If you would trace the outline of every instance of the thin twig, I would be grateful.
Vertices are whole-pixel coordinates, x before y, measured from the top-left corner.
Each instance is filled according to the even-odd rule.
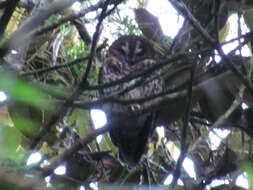
[[[170,185],[171,188],[174,188],[181,174],[181,170],[182,164],[185,158],[187,151],[188,145],[186,144],[187,132],[190,115],[190,113],[192,105],[192,98],[193,84],[195,72],[196,66],[196,64],[195,63],[192,67],[191,72],[191,76],[189,85],[188,89],[187,104],[185,112],[183,119],[184,124],[182,129],[181,140],[181,150],[180,155],[177,162],[175,170],[173,173],[173,180],[171,184]]]
[[[20,77],[24,77],[32,75],[42,74],[45,73],[57,70],[64,68],[73,66],[80,63],[81,62],[86,60],[90,57],[88,56],[82,56],[84,57],[80,57],[69,63],[67,63],[61,64],[46,68],[42,69],[34,70],[36,71],[27,72],[19,74]]]
[[[206,133],[201,136],[190,146],[189,150],[190,152],[195,150],[197,146],[202,140],[206,140],[211,131],[213,131],[213,129],[219,127],[217,126],[222,126],[221,124],[233,113],[235,109],[237,109],[241,102],[242,102],[242,97],[245,89],[242,85],[240,88],[240,91],[235,99],[231,105],[224,114],[219,117]]]
[[[65,22],[71,21],[84,16],[88,13],[96,10],[103,6],[103,3],[100,3],[103,1],[99,1],[98,3],[87,8],[77,13],[73,13],[67,16],[63,17],[47,26],[42,26],[38,28],[31,32],[32,37],[33,36],[40,35],[48,31],[52,30],[56,28],[62,24],[67,23]]]
[[[169,0],[185,17],[185,18],[189,20],[189,21],[197,31],[199,31],[202,36],[215,48],[216,48],[222,59],[224,59],[230,69],[243,83],[247,88],[252,96],[253,96],[253,88],[252,83],[248,80],[247,76],[243,75],[240,71],[234,64],[231,60],[231,58],[225,54],[221,47],[220,43],[212,38],[208,33],[199,23],[190,12],[185,5],[181,2],[179,3],[178,1],[174,0]]]
[[[181,0],[180,2],[176,0],[169,0],[174,7],[182,13],[186,20],[187,18],[189,21],[199,33],[201,33],[203,37],[213,45],[217,43],[217,41],[210,36],[208,32],[204,29],[198,21],[187,8],[183,2]]]

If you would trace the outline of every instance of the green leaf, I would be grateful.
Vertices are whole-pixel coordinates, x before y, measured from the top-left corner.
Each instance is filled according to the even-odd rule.
[[[68,122],[72,122],[76,121],[78,133],[81,136],[79,137],[83,137],[89,133],[90,131],[88,120],[88,112],[87,110],[75,109],[72,113],[70,117],[68,118]]]
[[[5,158],[14,159],[14,160],[18,158],[18,153],[17,149],[19,146],[21,142],[21,137],[20,133],[17,129],[13,127],[5,126],[0,125],[0,157]]]
[[[21,133],[27,137],[32,138],[34,138],[38,133],[40,129],[40,125],[35,121],[27,119],[26,119],[19,117],[14,117],[13,119],[15,124],[15,128],[17,128]]]
[[[29,105],[44,109],[50,109],[54,108],[52,103],[46,94],[42,92],[39,88],[32,85],[27,82],[23,81],[23,80],[12,77],[10,75],[0,76],[0,89],[6,92],[11,99],[14,100],[22,102]]]
[[[249,189],[252,189],[253,185],[253,164],[250,162],[244,162],[241,166],[240,168],[243,172],[246,171],[248,176],[249,185]]]

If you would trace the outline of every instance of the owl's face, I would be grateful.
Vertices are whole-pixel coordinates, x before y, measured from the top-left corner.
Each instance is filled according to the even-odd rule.
[[[110,46],[108,55],[110,56],[112,55],[116,57],[121,61],[128,64],[130,66],[132,66],[141,61],[147,59],[154,58],[155,54],[155,53],[151,45],[145,38],[133,35],[129,35],[127,36],[123,36],[121,37],[117,40]]]

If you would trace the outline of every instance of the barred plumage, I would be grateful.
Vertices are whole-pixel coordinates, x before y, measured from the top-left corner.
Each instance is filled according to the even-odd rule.
[[[142,71],[151,67],[156,64],[155,53],[150,43],[145,38],[133,35],[128,35],[126,36],[122,36],[111,45],[108,51],[105,62],[100,71],[99,79],[99,83],[102,84],[114,81],[120,79],[133,73]],[[110,133],[112,141],[118,148],[121,161],[125,163],[129,166],[132,166],[137,164],[145,150],[147,140],[153,129],[152,122],[155,111],[136,117],[131,117],[127,122],[123,121],[122,122],[116,121],[119,123],[117,127],[113,127]],[[150,75],[144,78],[139,78],[108,88],[101,90],[101,96],[108,96],[116,94],[137,83],[141,80],[141,84],[135,88],[123,94],[119,98],[127,100],[146,97],[161,92],[163,89],[163,80],[159,77],[153,77],[160,74],[160,70],[154,72]],[[144,106],[148,106],[153,101],[151,100],[141,104],[135,104],[130,106],[113,103],[109,103],[104,106],[104,108],[107,113],[114,112],[125,112],[127,113],[132,110],[140,109]],[[115,118],[110,118],[112,123]]]

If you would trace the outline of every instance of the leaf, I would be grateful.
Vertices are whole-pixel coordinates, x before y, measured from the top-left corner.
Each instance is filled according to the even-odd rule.
[[[36,123],[38,122],[31,120],[33,119],[18,117],[12,117],[12,119],[15,125],[15,128],[19,130],[22,134],[28,138],[33,138],[38,134],[40,127],[39,123]]]
[[[228,34],[230,29],[230,25],[228,21],[220,31],[219,29],[219,40],[220,42],[224,42]]]
[[[102,140],[100,144],[101,144],[101,147],[105,148],[102,150],[110,150],[112,151],[114,155],[116,155],[118,151],[117,150],[117,149],[113,143],[112,142],[108,134],[109,133],[107,133],[103,135],[104,138]]]
[[[249,189],[252,189],[253,185],[253,164],[250,162],[246,162],[242,164],[241,169],[242,171],[246,171],[248,176],[249,185]]]
[[[18,158],[18,154],[17,149],[19,146],[21,142],[21,136],[19,132],[16,128],[5,125],[4,126],[0,125],[0,157],[2,157],[12,159],[14,160]]]
[[[8,106],[4,106],[0,107],[0,124],[4,125],[8,125],[13,126],[13,124],[10,117],[7,107]]]
[[[243,16],[246,24],[248,27],[249,28],[252,30],[253,30],[253,10],[249,10],[245,12]]]
[[[87,110],[75,109],[72,113],[70,117],[68,119],[69,122],[76,122],[78,133],[81,136],[79,137],[84,137],[86,135],[90,132],[89,124],[88,121],[89,121],[88,116],[88,112]]]
[[[51,109],[53,108],[53,104],[45,93],[42,92],[39,88],[32,85],[27,82],[23,81],[23,80],[12,77],[9,75],[4,75],[0,77],[0,89],[4,91],[9,95],[7,96],[13,100],[19,101],[24,103],[30,105],[40,108],[47,109]]]
[[[23,12],[24,14],[25,9],[23,8],[17,8],[16,11],[13,12],[13,15],[10,20],[7,26],[6,33],[9,34],[10,34],[16,30],[17,30],[18,26],[20,21],[24,15]]]

